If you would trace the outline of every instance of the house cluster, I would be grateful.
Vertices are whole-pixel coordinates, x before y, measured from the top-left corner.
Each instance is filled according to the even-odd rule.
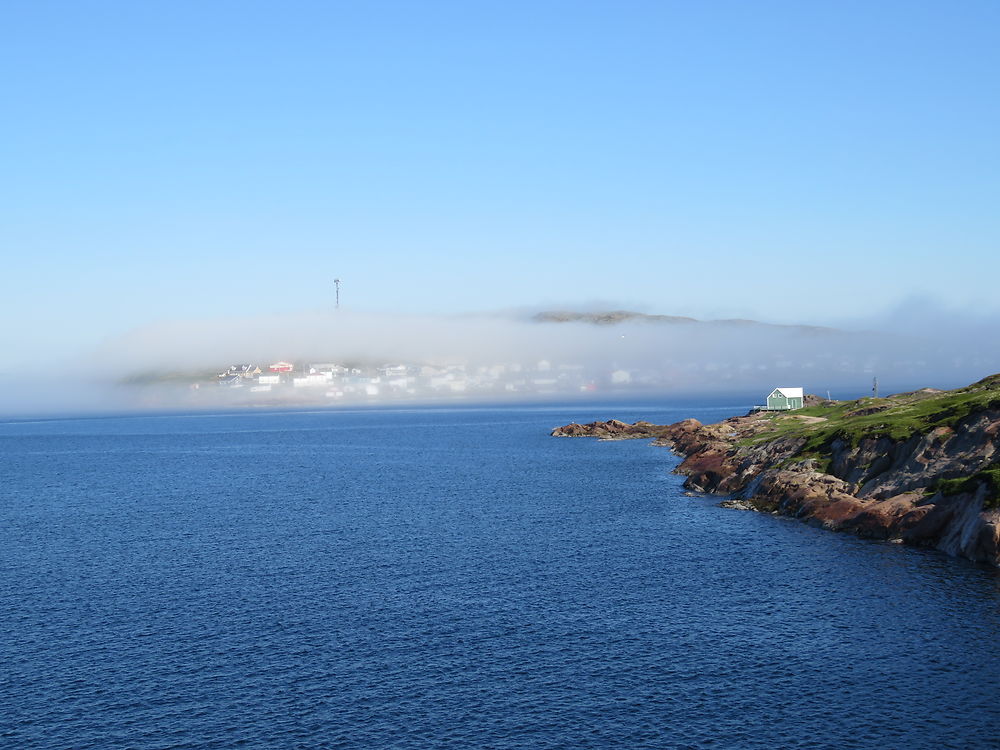
[[[686,381],[691,375],[683,368],[594,370],[577,364],[554,364],[546,359],[529,364],[504,364],[482,365],[451,364],[441,365],[395,363],[371,366],[331,362],[299,362],[279,361],[263,366],[251,363],[234,364],[216,375],[218,385],[249,400],[267,401],[270,396],[315,402],[319,400],[371,401],[384,399],[436,397],[451,395],[486,396],[512,394],[564,394],[642,388],[656,388]],[[753,407],[757,411],[786,411],[802,408],[805,404],[804,388],[800,387],[777,387],[768,394],[764,405]],[[195,383],[191,388],[198,389],[202,383]]]
[[[680,368],[664,368],[656,370],[620,369],[598,372],[577,364],[554,364],[546,359],[530,364],[500,364],[475,366],[463,364],[436,365],[395,363],[378,366],[364,366],[333,362],[298,362],[278,361],[262,367],[252,363],[233,364],[215,377],[219,385],[252,400],[266,401],[270,396],[283,398],[289,396],[305,401],[332,399],[351,401],[432,397],[451,395],[485,396],[511,394],[546,394],[618,390],[628,388],[657,388],[675,382],[684,382],[689,373]],[[802,408],[805,404],[803,387],[777,387],[768,394],[765,405],[753,407],[759,411],[784,411]]]
[[[601,380],[590,377],[581,365],[557,365],[543,360],[530,365],[506,364],[471,366],[463,364],[438,365],[386,364],[379,366],[356,366],[327,362],[297,363],[280,361],[262,367],[251,363],[235,364],[217,375],[216,380],[220,386],[230,389],[244,389],[247,394],[293,394],[309,398],[320,396],[333,399],[371,399],[385,396],[410,397],[456,394],[536,393],[597,390],[601,384],[622,385],[633,381],[633,373],[622,370],[613,371]]]

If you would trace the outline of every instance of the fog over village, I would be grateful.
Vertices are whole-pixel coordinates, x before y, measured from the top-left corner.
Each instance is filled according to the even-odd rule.
[[[701,321],[694,318],[625,311],[511,311],[487,314],[438,316],[365,313],[345,309],[293,314],[161,323],[110,339],[76,363],[73,378],[6,376],[3,405],[9,413],[84,411],[91,407],[130,410],[156,409],[279,408],[436,403],[526,402],[551,398],[596,399],[612,397],[718,395],[749,403],[776,386],[804,386],[808,392],[847,398],[868,394],[876,377],[888,388],[953,387],[1000,368],[995,352],[971,344],[991,323],[987,320],[959,320],[940,310],[926,313],[937,321],[914,326],[916,311],[901,311],[867,323],[881,328],[775,325],[746,320]]]
[[[876,376],[887,389],[959,386],[1000,370],[997,247],[998,110],[991,91],[993,6],[865,8],[863,25],[840,5],[763,10],[663,3],[468,7],[307,3],[290,10],[252,4],[139,6],[92,14],[85,6],[26,6],[10,13],[7,59],[17,67],[5,129],[5,273],[0,275],[0,415],[117,410],[454,403],[617,396],[718,394],[751,404],[778,384],[843,398],[867,395]],[[959,52],[944,54],[941,39],[961,40]]]

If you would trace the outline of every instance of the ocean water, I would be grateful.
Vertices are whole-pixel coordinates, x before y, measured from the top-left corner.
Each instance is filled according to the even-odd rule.
[[[672,453],[643,441],[605,442],[549,438],[552,426],[597,418],[716,421],[739,408],[635,403],[613,406],[274,413],[60,420],[0,423],[0,747],[21,749],[166,748],[988,748],[1000,747],[1000,577],[998,571],[925,551],[832,534],[789,520],[716,507],[714,499],[684,497]]]

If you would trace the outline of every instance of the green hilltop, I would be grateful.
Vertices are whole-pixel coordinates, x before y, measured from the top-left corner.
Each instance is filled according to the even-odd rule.
[[[849,401],[824,401],[790,412],[766,414],[764,426],[752,436],[739,442],[744,445],[757,445],[784,438],[802,440],[793,460],[814,458],[820,468],[828,468],[835,442],[855,448],[865,439],[885,438],[895,443],[902,443],[916,436],[925,436],[937,431],[937,439],[943,442],[950,438],[959,422],[971,415],[987,410],[1000,410],[1000,374],[995,374],[968,386],[948,391],[925,389],[879,398],[865,398]],[[974,489],[982,481],[990,488],[990,507],[1000,506],[1000,463],[990,463],[967,477],[939,478],[930,484],[928,488],[950,495]]]

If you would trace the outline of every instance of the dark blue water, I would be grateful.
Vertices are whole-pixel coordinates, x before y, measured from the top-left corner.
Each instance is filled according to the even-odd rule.
[[[928,552],[827,533],[792,521],[715,507],[714,500],[682,497],[675,456],[640,441],[610,443],[548,438],[553,425],[601,417],[718,420],[735,410],[632,408],[383,411],[70,420],[0,425],[0,744],[6,748],[983,748],[1000,746],[1000,581],[996,571]]]

